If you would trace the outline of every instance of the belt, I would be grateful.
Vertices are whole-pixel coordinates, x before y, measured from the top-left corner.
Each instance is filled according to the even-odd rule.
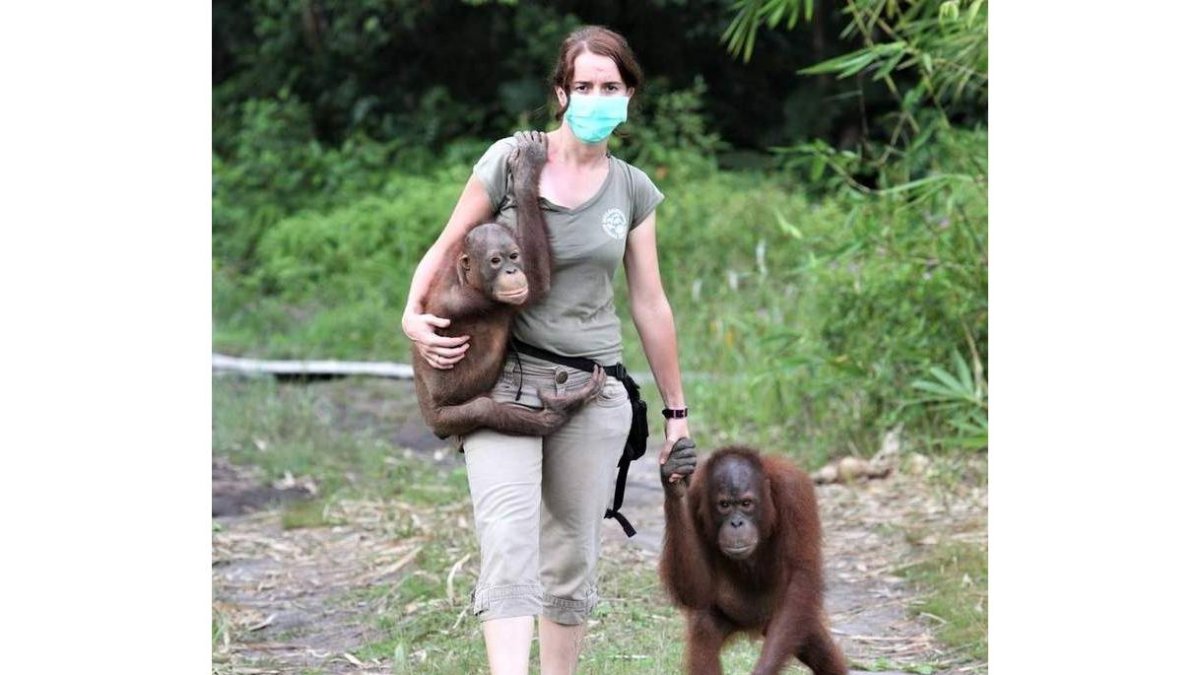
[[[511,338],[511,346],[516,352],[586,372],[592,372],[598,363],[592,360],[581,357],[573,357],[560,355],[523,342],[515,338]],[[627,372],[623,364],[619,363],[611,366],[601,366],[607,375],[623,380]]]

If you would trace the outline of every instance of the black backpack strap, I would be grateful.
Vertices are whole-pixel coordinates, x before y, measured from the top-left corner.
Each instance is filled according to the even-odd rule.
[[[627,456],[623,455],[619,463],[619,468],[616,485],[612,509],[607,509],[603,518],[613,518],[620,524],[627,537],[633,537],[636,533],[636,531],[628,520],[619,511],[622,505],[627,476],[630,464],[630,460]]]
[[[627,537],[633,537],[637,532],[619,510],[622,505],[629,467],[633,461],[640,458],[645,453],[648,430],[646,419],[646,404],[640,397],[639,387],[622,367],[621,379],[628,393],[632,412],[631,429],[620,459],[612,508],[606,510],[605,518],[614,518],[620,523]]]

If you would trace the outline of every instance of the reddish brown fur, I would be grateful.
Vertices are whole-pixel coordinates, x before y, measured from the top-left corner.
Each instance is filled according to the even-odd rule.
[[[847,669],[842,654],[826,628],[823,612],[821,530],[813,484],[806,474],[783,459],[761,455],[751,448],[736,446],[720,449],[694,472],[683,498],[673,497],[668,489],[666,501],[666,536],[658,570],[671,599],[688,615],[686,669],[690,675],[721,674],[719,653],[729,637],[738,632],[765,635],[763,650],[753,672],[758,675],[778,673],[792,658],[798,658],[819,675],[845,675]],[[751,468],[748,486],[735,481],[739,490],[749,490],[761,497],[761,504],[747,520],[746,527],[758,527],[759,543],[747,559],[733,560],[717,544],[721,522],[714,500],[713,476],[719,470],[730,475],[730,463],[747,462]]]
[[[518,146],[509,161],[512,173],[517,213],[517,225],[515,233],[496,223],[485,223],[476,227],[446,256],[426,298],[425,311],[452,321],[448,328],[438,330],[439,334],[468,335],[470,347],[455,367],[443,370],[433,368],[414,349],[412,357],[417,396],[424,419],[439,437],[465,434],[480,428],[490,428],[510,434],[542,436],[556,430],[567,418],[567,414],[595,396],[603,384],[604,371],[596,371],[588,387],[560,396],[550,391],[538,392],[544,407],[540,410],[496,403],[488,395],[502,372],[512,320],[520,307],[538,302],[549,289],[552,261],[546,224],[538,202],[538,181],[547,156],[541,133],[518,133]],[[516,279],[527,280],[528,297],[518,305],[503,303],[494,296],[505,273]],[[495,251],[501,251],[502,269],[491,270],[487,262]],[[514,250],[518,255],[516,262],[507,259]]]

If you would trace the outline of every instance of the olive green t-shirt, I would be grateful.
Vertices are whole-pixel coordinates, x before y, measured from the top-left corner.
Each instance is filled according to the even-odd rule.
[[[525,342],[564,356],[589,358],[603,365],[613,365],[621,360],[621,327],[614,305],[613,281],[616,269],[623,258],[628,232],[652,213],[664,197],[644,172],[610,155],[608,173],[598,192],[575,209],[567,209],[542,198],[539,203],[546,218],[554,262],[550,291],[542,301],[521,311],[515,321],[514,336]],[[507,158],[517,143],[512,137],[495,142],[474,166],[474,173],[485,186],[496,214],[495,221],[511,227],[515,226],[516,211]]]

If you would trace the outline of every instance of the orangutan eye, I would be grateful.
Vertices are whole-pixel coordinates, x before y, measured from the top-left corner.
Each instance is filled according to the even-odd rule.
[[[509,258],[514,261],[518,259],[518,252],[514,252],[510,254]]]
[[[741,505],[744,508],[748,508],[751,506],[752,502],[750,499],[743,499]]]
[[[724,509],[729,507],[731,503],[727,500],[720,500],[718,504],[719,508],[720,508]]]
[[[501,260],[498,256],[497,257],[493,257],[490,262],[494,265],[496,265],[500,264]]]

